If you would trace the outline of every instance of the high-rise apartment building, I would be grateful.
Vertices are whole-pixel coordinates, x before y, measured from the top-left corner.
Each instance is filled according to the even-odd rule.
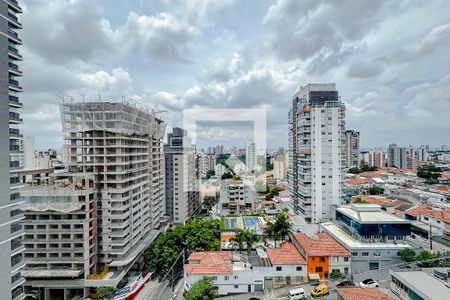
[[[246,155],[245,153],[246,161],[246,170],[249,171],[254,171],[256,167],[256,152],[255,145],[254,141],[250,139],[248,142],[248,144],[246,146]]]
[[[65,136],[64,154],[68,172],[95,175],[97,207],[98,265],[102,267],[108,267],[110,272],[115,272],[114,278],[132,266],[138,257],[151,242],[162,222],[165,214],[164,161],[162,142],[166,124],[157,117],[154,112],[138,108],[126,103],[96,102],[65,102],[60,105],[63,129]]]
[[[388,149],[387,150],[387,161],[388,167],[393,167],[403,169],[403,168],[407,168],[407,153],[406,148],[400,147],[398,147],[396,143],[389,145]]]
[[[372,150],[374,151],[369,151],[368,156],[368,165],[371,167],[378,167],[376,168],[384,167],[386,163],[386,155],[384,151],[380,151]]]
[[[295,211],[314,223],[331,218],[331,205],[340,205],[342,200],[343,172],[345,168],[345,149],[346,145],[345,134],[345,106],[339,97],[335,84],[309,84],[300,88],[293,98],[293,105],[289,112],[289,174],[288,178],[290,195],[293,201]]]
[[[204,178],[208,175],[208,171],[213,171],[215,170],[216,162],[216,156],[214,155],[210,155],[203,153],[198,153],[199,167],[200,178]]]
[[[423,145],[416,149],[416,157],[419,162],[423,162],[428,161],[429,158],[429,154],[426,146]]]
[[[220,183],[220,193],[218,207],[221,214],[239,214],[250,211],[255,208],[255,200],[254,179],[248,180],[244,178],[243,180],[222,180]]]
[[[346,138],[346,154],[347,168],[359,168],[360,166],[360,134],[358,131],[352,130],[347,130],[345,134]]]
[[[187,131],[180,128],[173,128],[173,132],[167,134],[167,143],[164,147],[165,160],[166,192],[166,213],[174,224],[183,224],[198,212],[200,208],[200,198],[198,173],[196,167],[197,158],[195,148],[187,134]]]
[[[287,166],[286,161],[285,154],[278,154],[275,158],[273,162],[273,177],[276,179],[285,180],[287,175]]]
[[[24,249],[20,241],[23,234],[22,228],[18,223],[23,217],[19,206],[21,202],[19,192],[21,186],[19,172],[23,165],[22,135],[19,128],[22,123],[20,112],[22,105],[18,96],[22,90],[18,78],[23,75],[17,63],[23,59],[17,47],[23,43],[16,31],[22,28],[17,15],[23,11],[16,0],[5,0],[0,3],[0,38],[2,61],[0,65],[3,78],[0,82],[1,95],[0,108],[0,132],[0,239],[0,255],[3,264],[0,270],[0,288],[2,292],[1,299],[10,300],[10,299],[19,300],[25,298],[22,285],[24,281],[19,270],[23,267],[22,253]]]

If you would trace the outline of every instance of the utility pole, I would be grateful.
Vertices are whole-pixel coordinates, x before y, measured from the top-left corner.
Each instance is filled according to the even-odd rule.
[[[430,251],[434,250],[433,249],[432,240],[432,233],[431,218],[429,221],[429,235]]]

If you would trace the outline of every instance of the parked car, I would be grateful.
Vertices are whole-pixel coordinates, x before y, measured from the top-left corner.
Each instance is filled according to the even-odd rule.
[[[303,288],[299,288],[291,290],[288,292],[289,300],[298,300],[305,299],[307,295],[307,294]]]
[[[366,279],[360,282],[359,285],[364,288],[375,288],[379,287],[379,285],[374,279],[368,278],[370,279]]]
[[[327,285],[325,284],[318,284],[311,292],[311,296],[315,297],[319,297],[330,294],[329,293],[329,290]]]

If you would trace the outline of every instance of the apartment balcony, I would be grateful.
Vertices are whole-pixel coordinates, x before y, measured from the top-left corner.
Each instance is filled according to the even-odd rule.
[[[19,66],[17,64],[10,62],[8,63],[9,71],[9,72],[15,75],[16,76],[22,76],[22,72],[23,71],[19,70]]]
[[[9,8],[10,8],[16,12],[17,13],[22,13],[22,10],[20,6],[19,5],[17,0],[6,0],[7,3]]]
[[[23,89],[20,85],[19,87],[19,81],[13,79],[9,79],[9,88],[14,91],[20,92],[24,90]]]
[[[24,119],[20,118],[20,114],[15,112],[9,112],[9,121],[10,123],[19,124],[23,122],[23,120]]]
[[[18,18],[15,14],[8,12],[7,16],[8,16],[9,23],[13,25],[16,29],[22,29],[22,26],[18,19]]]
[[[19,98],[17,96],[9,95],[9,105],[12,107],[21,108],[23,105],[23,103],[19,101]]]
[[[11,294],[11,299],[14,300],[20,300],[25,299],[26,295],[23,290],[23,287],[19,286],[21,287],[17,287]]]
[[[13,43],[21,45],[22,44],[22,40],[20,39],[18,35],[14,30],[8,29],[8,35],[9,41],[13,42]]]
[[[23,58],[21,54],[19,53],[18,49],[17,49],[14,47],[9,45],[8,48],[8,54],[10,58],[17,60],[22,60]]]
[[[10,145],[9,148],[10,148],[10,152],[14,152],[16,153],[21,152],[20,147],[19,145]]]

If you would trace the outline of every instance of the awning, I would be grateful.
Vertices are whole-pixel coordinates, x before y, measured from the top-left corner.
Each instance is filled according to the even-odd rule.
[[[308,273],[309,280],[320,280],[320,275],[317,273],[310,273],[309,275]]]

